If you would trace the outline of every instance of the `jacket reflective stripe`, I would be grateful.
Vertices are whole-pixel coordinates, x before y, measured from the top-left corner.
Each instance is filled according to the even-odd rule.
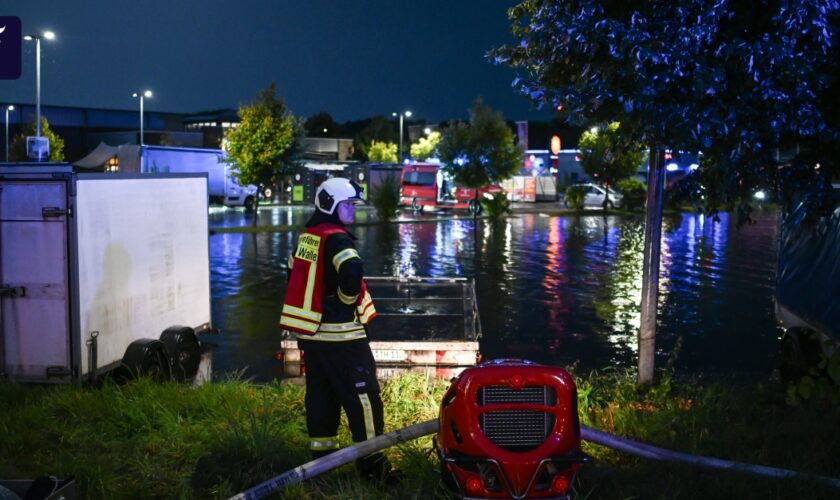
[[[376,311],[371,297],[369,293],[366,289],[364,296],[357,307],[357,313],[359,320],[362,324],[366,324],[376,315]]]
[[[297,339],[332,342],[346,341],[367,338],[363,328],[357,331],[341,333],[317,332],[311,335],[305,334],[300,334],[296,335]]]
[[[359,258],[359,254],[354,248],[348,248],[339,252],[334,256],[332,260],[335,270],[338,271],[342,263],[352,258]]]
[[[353,296],[344,294],[339,286],[338,291],[337,289],[337,294],[341,302],[347,305],[351,305],[356,303],[358,299],[358,294],[352,295]]]
[[[364,328],[362,324],[355,322],[349,322],[345,323],[321,323],[321,324],[318,330],[319,332],[330,333],[339,333],[359,329],[363,330]]]
[[[318,328],[318,324],[283,315],[281,316],[280,325],[288,327],[292,329],[301,330],[312,333],[316,332]]]
[[[311,320],[319,324],[322,316],[321,313],[309,310],[299,308],[286,304],[288,305],[284,305],[283,312],[284,315],[288,315],[297,316],[297,317]]]

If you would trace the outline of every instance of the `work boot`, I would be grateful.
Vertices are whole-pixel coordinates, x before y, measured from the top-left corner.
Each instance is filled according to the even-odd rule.
[[[397,485],[403,479],[403,474],[399,471],[393,469],[387,457],[382,453],[377,453],[364,457],[356,461],[358,471],[361,478],[379,487],[392,487]]]

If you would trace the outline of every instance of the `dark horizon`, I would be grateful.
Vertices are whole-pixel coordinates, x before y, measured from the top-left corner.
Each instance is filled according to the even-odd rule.
[[[489,49],[512,41],[506,10],[518,2],[507,0],[459,3],[436,1],[419,4],[399,4],[378,0],[359,5],[320,0],[299,4],[281,1],[253,0],[237,6],[221,0],[208,0],[198,4],[152,0],[145,2],[82,0],[75,2],[35,0],[11,4],[3,14],[20,17],[24,34],[53,30],[57,39],[41,42],[41,105],[46,105],[135,111],[138,105],[131,92],[150,89],[155,95],[146,101],[146,110],[190,114],[245,105],[273,81],[293,114],[306,118],[324,109],[339,123],[410,110],[416,119],[437,122],[467,118],[472,101],[478,97],[509,120],[552,120],[551,111],[535,111],[529,101],[513,92],[511,84],[516,75],[510,68],[491,64],[485,56]],[[0,93],[4,101],[35,105],[35,48],[33,42],[22,42],[22,77],[0,82]]]

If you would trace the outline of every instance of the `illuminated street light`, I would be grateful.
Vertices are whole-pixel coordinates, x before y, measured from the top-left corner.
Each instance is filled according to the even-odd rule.
[[[29,41],[35,40],[36,46],[36,137],[40,138],[41,134],[40,105],[40,58],[41,60],[40,40],[43,39],[51,40],[55,39],[55,34],[50,31],[46,31],[41,34],[32,34],[24,36],[24,40]]]
[[[412,111],[406,111],[403,113],[399,113],[393,112],[391,116],[395,117],[399,116],[399,148],[398,159],[400,163],[402,163],[403,157],[402,153],[403,147],[403,123],[404,117],[412,117]]]
[[[8,105],[5,110],[5,160],[8,164],[9,160],[9,112],[15,109],[13,105]]]
[[[132,97],[137,98],[139,97],[140,101],[140,146],[144,146],[144,98],[151,98],[153,94],[149,89],[141,93],[136,92],[132,94]]]

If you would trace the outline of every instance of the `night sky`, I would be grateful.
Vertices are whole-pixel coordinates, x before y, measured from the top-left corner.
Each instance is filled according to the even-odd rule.
[[[479,96],[510,120],[550,120],[549,112],[533,110],[529,102],[512,91],[513,70],[487,62],[484,55],[489,48],[512,41],[506,11],[516,0],[444,1],[232,0],[4,0],[0,14],[20,17],[24,34],[52,30],[57,40],[42,42],[41,104],[114,109],[136,109],[138,105],[131,92],[151,88],[155,97],[146,101],[146,110],[189,113],[221,108],[234,108],[249,101],[273,80],[293,113],[304,118],[324,109],[340,122],[409,109],[416,118],[432,122],[465,117],[472,100]],[[23,74],[18,81],[0,81],[0,103],[35,103],[35,43],[23,42]]]

